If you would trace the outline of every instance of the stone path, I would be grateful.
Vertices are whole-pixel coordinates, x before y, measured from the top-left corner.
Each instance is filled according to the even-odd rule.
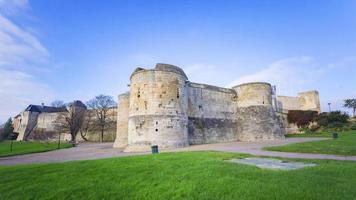
[[[0,158],[0,165],[13,165],[17,164],[40,163],[63,162],[75,160],[88,160],[113,157],[131,156],[136,155],[148,154],[151,152],[139,153],[125,153],[121,150],[112,148],[112,143],[83,143],[77,147],[46,152]],[[237,152],[250,154],[254,155],[293,158],[320,159],[345,160],[351,160],[356,161],[356,156],[344,156],[336,155],[316,154],[298,153],[276,152],[262,150],[262,148],[269,146],[277,146],[287,144],[302,142],[323,140],[326,138],[288,138],[282,141],[260,142],[238,142],[214,144],[196,145],[184,148],[163,151],[165,152],[188,151],[195,151],[210,150],[230,152]]]
[[[179,151],[183,151],[190,150],[188,151],[205,150],[211,150],[229,152],[236,152],[243,153],[260,156],[267,156],[287,158],[291,158],[314,159],[320,159],[343,160],[347,160],[356,161],[356,156],[349,156],[335,155],[323,154],[301,153],[284,152],[270,151],[263,150],[264,147],[277,146],[295,143],[305,142],[312,141],[318,141],[328,139],[326,138],[288,138],[282,141],[258,142],[252,142],[254,143],[246,142],[223,143],[215,144],[197,145],[188,147]]]
[[[63,162],[77,160],[90,160],[104,158],[117,157],[137,155],[144,154],[148,153],[125,153],[121,150],[112,148],[113,143],[83,143],[76,146],[78,147],[57,150],[40,153],[36,153],[7,157],[0,157],[0,165],[28,164],[29,163],[44,163],[59,162]]]

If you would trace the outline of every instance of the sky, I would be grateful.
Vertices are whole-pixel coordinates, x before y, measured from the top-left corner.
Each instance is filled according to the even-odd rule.
[[[345,98],[356,98],[356,1],[340,0],[261,1],[175,0],[126,1],[114,0],[101,1],[97,0],[0,0],[0,123],[19,113],[30,104],[48,104],[57,99],[67,102],[78,100],[85,102],[99,94],[112,95],[116,100],[118,94],[128,91],[129,77],[136,67],[152,68],[157,63],[169,63],[184,69],[190,81],[226,87],[230,87],[244,82],[265,81],[277,86],[277,94],[296,96],[299,91],[318,90],[323,112],[328,110],[327,103],[331,103],[332,110],[344,109],[341,104]]]

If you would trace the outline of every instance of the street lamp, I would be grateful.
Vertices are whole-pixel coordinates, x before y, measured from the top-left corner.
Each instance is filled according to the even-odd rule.
[[[331,111],[331,103],[328,103],[329,111],[330,113]]]

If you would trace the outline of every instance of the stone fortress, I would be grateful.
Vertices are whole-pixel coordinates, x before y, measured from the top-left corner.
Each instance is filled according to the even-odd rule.
[[[152,69],[137,68],[130,77],[130,92],[119,95],[117,113],[117,133],[114,147],[123,148],[125,152],[149,151],[152,145],[158,145],[160,149],[184,147],[189,145],[241,141],[254,141],[277,140],[283,139],[288,124],[285,116],[288,110],[313,110],[320,111],[319,95],[317,91],[301,92],[298,97],[275,97],[275,89],[269,83],[257,82],[241,84],[230,88],[225,88],[190,82],[183,70],[176,66],[165,64],[158,64]]]

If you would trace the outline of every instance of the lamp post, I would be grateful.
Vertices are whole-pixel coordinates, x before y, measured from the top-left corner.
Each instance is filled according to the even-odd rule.
[[[329,111],[330,113],[331,111],[331,103],[328,103]]]

